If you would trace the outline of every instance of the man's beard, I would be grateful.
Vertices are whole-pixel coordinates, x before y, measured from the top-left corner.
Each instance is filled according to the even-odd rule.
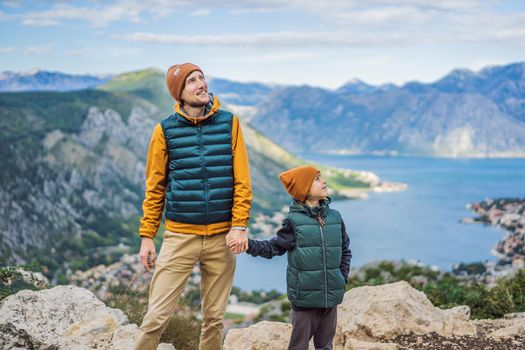
[[[184,104],[194,108],[206,107],[210,101],[210,96],[208,93],[208,96],[207,100],[203,102],[201,101],[184,101]]]
[[[184,105],[187,105],[193,108],[197,108],[204,107],[209,103],[209,101],[203,102],[198,101],[192,102],[194,101],[184,101]]]

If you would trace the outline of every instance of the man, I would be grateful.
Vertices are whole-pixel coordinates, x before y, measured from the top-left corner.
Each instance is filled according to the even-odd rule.
[[[246,228],[248,222],[252,196],[247,153],[238,118],[229,112],[220,109],[220,101],[208,92],[208,87],[202,70],[194,64],[185,63],[168,68],[166,81],[169,92],[176,101],[175,113],[163,119],[154,129],[149,148],[146,169],[146,188],[143,209],[144,214],[139,231],[142,241],[140,251],[140,257],[144,266],[148,271],[155,266],[149,292],[149,306],[141,327],[134,349],[141,350],[155,349],[175,310],[178,298],[195,264],[199,262],[201,273],[201,293],[203,320],[200,341],[200,350],[216,350],[222,347],[222,323],[233,281],[236,259],[235,254],[246,251],[248,243]],[[153,241],[160,223],[165,206],[166,229],[158,258]]]

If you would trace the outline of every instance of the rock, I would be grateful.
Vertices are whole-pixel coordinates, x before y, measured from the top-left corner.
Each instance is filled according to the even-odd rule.
[[[397,350],[398,346],[396,344],[386,343],[381,343],[361,341],[353,339],[352,338],[344,348],[346,350]]]
[[[434,332],[443,336],[466,335],[476,335],[476,326],[469,320],[470,310],[466,305],[445,310],[434,307],[423,292],[419,292],[404,281],[398,282],[379,286],[355,288],[346,293],[343,303],[339,306],[337,332],[334,344],[345,344],[348,339],[354,339],[373,342],[382,339],[391,339],[406,333],[424,334]]]
[[[113,334],[111,350],[126,350],[133,349],[134,343],[137,337],[139,331],[137,324],[127,324],[129,325],[122,326],[115,330]],[[172,344],[162,343],[157,347],[157,350],[175,350]]]
[[[36,291],[23,290],[4,299],[0,305],[0,348],[5,350],[12,349],[25,349],[29,348],[53,350],[68,349],[90,349],[94,348],[108,350],[126,350],[131,348],[134,340],[138,334],[138,326],[128,324],[127,317],[120,310],[107,307],[88,290],[78,287],[70,286],[58,286],[51,289]],[[174,349],[172,345],[164,344],[165,350]]]
[[[236,349],[251,350],[286,350],[288,346],[292,328],[290,324],[279,322],[262,321],[247,328],[239,329],[232,329],[228,331],[225,340],[223,350],[232,350]],[[350,339],[344,346],[338,345],[333,349],[356,350],[397,350],[398,348],[396,344],[369,342]],[[313,350],[314,347],[311,341],[309,349]]]
[[[525,312],[517,312],[513,313],[505,314],[503,318],[506,319],[525,319]]]
[[[262,321],[247,328],[239,329],[230,329],[227,334],[223,346],[223,350],[236,350],[240,349],[245,350],[280,350],[287,349],[289,343],[292,327],[290,324],[279,322]],[[310,349],[314,349],[311,343],[310,345]]]
[[[511,324],[505,327],[496,330],[490,333],[489,336],[496,340],[509,339],[513,338],[517,336],[525,336],[525,319],[521,317],[511,319]]]
[[[112,343],[114,349],[133,349],[134,342],[137,336],[138,332],[138,326],[135,324],[129,324],[120,327],[113,332]]]

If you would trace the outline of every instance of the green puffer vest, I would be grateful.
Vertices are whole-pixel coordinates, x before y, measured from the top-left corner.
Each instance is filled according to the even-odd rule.
[[[288,253],[287,282],[287,290],[289,301],[297,307],[318,308],[334,307],[342,302],[346,285],[345,280],[340,270],[340,266],[342,254],[342,239],[341,235],[342,219],[339,212],[329,208],[330,199],[321,200],[321,206],[312,208],[295,200],[290,207],[288,217],[293,226],[296,240],[296,247]],[[317,218],[318,210],[323,218],[325,225],[321,226]]]
[[[219,110],[199,125],[195,125],[179,114],[175,113],[163,119],[161,123],[167,146],[168,153],[169,167],[166,195],[166,218],[174,221],[192,224],[207,224],[230,221],[233,202],[234,181],[233,177],[232,132],[233,115],[228,112]]]

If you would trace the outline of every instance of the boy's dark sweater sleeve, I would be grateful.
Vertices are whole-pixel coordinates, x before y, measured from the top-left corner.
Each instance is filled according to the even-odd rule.
[[[341,272],[347,283],[348,283],[348,276],[350,268],[350,264],[352,256],[351,250],[349,247],[350,242],[348,234],[347,234],[344,222],[343,222],[341,227],[342,241],[342,257],[340,267]]]
[[[278,231],[275,237],[273,237],[269,240],[259,240],[249,239],[248,242],[249,245],[247,253],[255,257],[260,256],[269,259],[277,255],[281,256],[288,251],[294,249],[296,244],[294,231],[293,230],[293,226],[289,220],[285,219],[283,222],[282,226]]]

